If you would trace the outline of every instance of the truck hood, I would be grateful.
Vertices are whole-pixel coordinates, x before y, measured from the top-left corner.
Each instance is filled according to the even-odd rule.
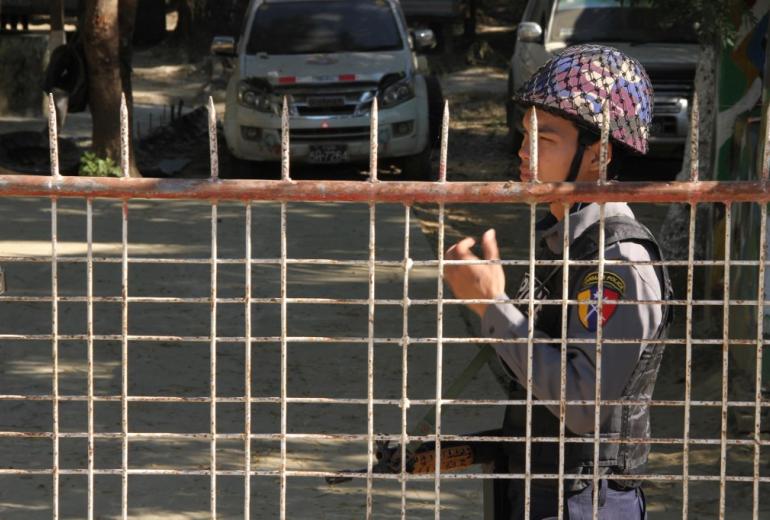
[[[695,69],[700,53],[700,46],[697,44],[670,44],[660,43],[638,44],[618,43],[612,45],[622,52],[639,60],[645,68],[656,70],[690,68]]]
[[[270,83],[277,83],[279,77],[294,76],[297,83],[311,83],[336,81],[339,75],[356,75],[356,81],[378,81],[387,74],[405,72],[409,75],[412,69],[408,54],[402,51],[392,52],[330,54],[298,55],[247,55],[242,58],[241,77],[266,77]]]
[[[626,54],[639,60],[646,69],[657,70],[690,68],[695,69],[700,53],[700,45],[693,43],[654,43],[601,42],[601,44],[616,48]],[[551,53],[556,53],[567,46],[562,43],[552,43],[547,46],[547,50]]]

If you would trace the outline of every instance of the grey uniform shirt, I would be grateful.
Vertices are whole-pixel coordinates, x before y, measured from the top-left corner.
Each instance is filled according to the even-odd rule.
[[[660,301],[662,293],[660,280],[653,265],[606,265],[604,281],[601,395],[603,400],[619,399],[647,342],[618,344],[611,339],[653,339],[662,319],[662,306],[656,303],[632,305],[613,305],[614,300]],[[573,339],[596,339],[596,309],[590,304],[570,305],[568,316],[566,400],[591,400],[595,399],[596,343],[573,343]],[[560,384],[561,340],[557,337],[553,343],[533,343],[533,397],[542,400],[560,400]],[[528,317],[510,303],[499,303],[488,306],[482,320],[482,334],[494,338],[528,338]],[[522,386],[527,386],[527,344],[494,344],[498,356]],[[596,299],[597,277],[598,265],[570,270],[571,299]],[[606,260],[651,261],[650,252],[642,245],[634,242],[619,242],[605,249],[604,256]],[[575,434],[591,433],[594,428],[594,406],[568,406],[565,426]],[[590,226],[599,220],[599,205],[591,204],[570,215],[569,235],[571,242]],[[564,226],[562,220],[542,234],[548,248],[555,254],[562,255]],[[606,203],[605,218],[616,216],[635,217],[626,203]],[[603,406],[602,413],[603,420],[611,411],[610,406]],[[549,338],[543,331],[535,330],[534,337]],[[558,416],[559,406],[549,406],[550,411]],[[578,277],[578,283],[573,284],[573,276]]]

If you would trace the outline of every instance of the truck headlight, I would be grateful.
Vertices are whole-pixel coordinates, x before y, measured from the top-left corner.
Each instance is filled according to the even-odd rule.
[[[238,101],[242,106],[266,113],[279,114],[277,105],[274,101],[274,96],[269,92],[254,85],[247,82],[241,82],[238,88]]]
[[[380,95],[380,103],[383,108],[389,108],[400,104],[415,97],[415,91],[413,79],[408,78],[404,78],[388,85],[383,88]]]

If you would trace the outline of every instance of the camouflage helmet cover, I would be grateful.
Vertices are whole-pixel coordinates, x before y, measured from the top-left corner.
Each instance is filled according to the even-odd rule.
[[[653,108],[653,90],[649,77],[641,64],[636,60],[611,47],[592,44],[568,47],[553,57],[534,74],[513,97],[513,101],[526,106],[534,106],[577,121],[595,129],[600,129],[603,117],[602,106],[605,101],[609,104],[611,137],[616,141],[637,152],[645,154],[648,148],[648,140]]]

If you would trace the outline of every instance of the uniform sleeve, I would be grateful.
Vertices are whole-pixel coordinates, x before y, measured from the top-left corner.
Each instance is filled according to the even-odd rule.
[[[654,303],[618,305],[621,300],[660,301],[662,292],[659,279],[652,265],[605,266],[603,310],[602,375],[601,383],[602,399],[619,399],[646,343],[612,343],[611,339],[653,339],[662,320],[662,305]],[[574,339],[596,339],[597,318],[594,304],[570,305],[568,321],[566,400],[593,400],[595,396],[596,358],[596,343],[574,343]],[[554,338],[554,343],[533,343],[533,395],[537,400],[559,400],[560,392],[561,338]],[[482,333],[488,337],[499,338],[527,338],[528,318],[509,302],[488,306],[482,320]],[[526,388],[527,362],[527,343],[501,344],[494,345],[498,356],[521,384]],[[598,267],[592,266],[573,273],[578,279],[570,296],[572,300],[596,300],[598,287]],[[594,426],[594,406],[567,406],[566,427],[576,434],[593,432]],[[626,242],[613,245],[605,251],[605,258],[641,261],[650,261],[650,256],[645,247],[636,243]],[[608,405],[602,408],[602,421],[612,411]],[[544,332],[535,329],[534,336],[538,338],[550,338]],[[548,406],[552,413],[559,415],[559,406]]]

